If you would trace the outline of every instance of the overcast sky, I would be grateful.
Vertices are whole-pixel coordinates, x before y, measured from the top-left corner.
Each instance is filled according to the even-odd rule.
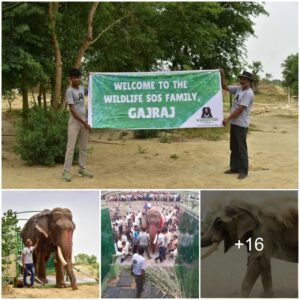
[[[69,208],[72,212],[73,216],[73,220],[76,225],[73,237],[73,252],[75,256],[80,253],[84,253],[90,255],[95,255],[99,260],[99,239],[100,233],[99,212],[99,194],[95,191],[4,191],[2,199],[2,214],[9,209],[19,212],[22,211],[40,211],[46,209],[51,209],[58,207]],[[35,213],[19,214],[22,219],[29,218]],[[26,221],[19,221],[19,224],[22,228]]]
[[[266,2],[265,7],[266,11],[269,13],[269,17],[264,15],[254,19],[255,24],[254,28],[256,37],[250,37],[246,43],[246,47],[248,51],[248,63],[252,63],[252,61],[262,61],[264,71],[262,74],[268,73],[272,74],[273,78],[282,79],[282,73],[281,64],[290,54],[294,54],[298,52],[298,3],[288,1],[286,2]]]

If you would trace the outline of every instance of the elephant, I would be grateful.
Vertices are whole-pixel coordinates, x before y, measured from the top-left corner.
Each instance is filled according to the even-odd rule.
[[[298,215],[297,200],[292,198],[280,201],[276,201],[265,203],[255,204],[239,200],[233,200],[216,214],[211,224],[201,237],[201,247],[207,247],[214,248],[224,240],[224,254],[234,245],[240,241],[247,246],[248,258],[247,269],[246,274],[242,282],[241,293],[241,297],[249,297],[252,288],[260,275],[263,287],[262,297],[274,297],[274,293],[272,284],[271,265],[271,257],[294,263],[298,263]],[[254,245],[255,240],[263,243],[263,250],[260,245],[256,249]],[[207,256],[208,252],[202,256],[202,259]],[[249,243],[249,237],[253,242]],[[262,237],[262,241],[257,239]],[[209,254],[213,254],[211,250]]]
[[[154,208],[149,209],[146,214],[146,219],[147,229],[149,230],[150,240],[150,244],[153,254],[155,251],[155,246],[154,242],[155,238],[157,232],[162,229],[165,223],[165,219],[161,212],[158,209]]]
[[[55,208],[51,210],[46,209],[41,212],[34,215],[28,220],[22,229],[21,233],[21,237],[24,243],[28,239],[32,239],[33,244],[37,243],[37,246],[33,253],[34,264],[36,272],[36,277],[42,282],[47,283],[46,272],[46,264],[52,252],[55,252],[56,284],[56,287],[61,288],[67,287],[64,278],[64,268],[66,270],[71,282],[71,286],[73,290],[78,289],[76,282],[76,278],[73,271],[72,262],[73,231],[75,230],[75,225],[72,219],[72,214],[70,210],[66,208]]]

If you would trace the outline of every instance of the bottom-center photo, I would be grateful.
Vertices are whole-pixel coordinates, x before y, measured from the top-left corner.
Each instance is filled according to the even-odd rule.
[[[128,190],[120,191],[101,191],[101,298],[199,298],[199,191],[179,191],[171,190],[152,191]]]

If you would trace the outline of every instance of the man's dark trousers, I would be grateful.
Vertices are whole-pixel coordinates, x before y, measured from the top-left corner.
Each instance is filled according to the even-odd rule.
[[[25,264],[25,269],[23,271],[23,284],[25,288],[27,285],[27,284],[26,280],[27,276],[29,270],[31,276],[30,277],[30,286],[33,286],[34,282],[35,272],[34,268],[34,264],[32,263],[28,263],[30,264]]]
[[[141,298],[141,296],[143,289],[144,282],[143,281],[142,275],[134,275],[136,283],[137,292],[136,294],[136,298]]]
[[[248,128],[235,125],[231,124],[230,133],[230,148],[231,152],[230,161],[230,167],[231,171],[239,173],[239,174],[248,175],[248,157],[247,144],[246,140],[247,136]]]

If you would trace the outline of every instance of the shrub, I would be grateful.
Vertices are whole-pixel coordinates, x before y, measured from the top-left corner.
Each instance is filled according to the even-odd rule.
[[[160,131],[154,129],[152,130],[135,130],[134,133],[134,138],[139,139],[156,138],[158,136],[158,132]]]
[[[50,108],[43,108],[36,106],[28,110],[25,118],[17,124],[16,137],[17,143],[15,150],[28,165],[43,165],[52,166],[56,163],[63,163],[66,149],[67,139],[68,113],[65,111],[55,111]],[[76,147],[74,158],[74,162],[78,156],[78,148]]]

